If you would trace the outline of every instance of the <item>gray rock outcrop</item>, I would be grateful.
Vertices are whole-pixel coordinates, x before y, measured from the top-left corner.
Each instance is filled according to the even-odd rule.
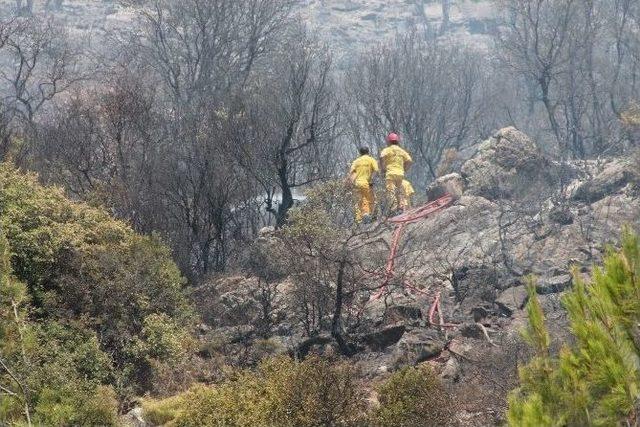
[[[576,175],[575,169],[569,165],[554,162],[544,155],[532,140],[522,132],[512,127],[508,127],[499,131],[492,137],[480,145],[475,155],[463,164],[460,172],[467,182],[467,193],[492,199],[514,199],[523,200],[544,198],[549,196],[562,180],[568,180]]]
[[[404,334],[400,341],[398,342],[394,351],[395,361],[396,367],[408,365],[414,365],[425,361],[432,357],[441,353],[446,344],[443,336],[438,331],[431,329],[425,329],[423,330],[413,330]]]
[[[617,192],[629,184],[636,185],[640,185],[640,165],[635,164],[631,161],[612,161],[605,165],[603,169],[590,179],[578,185],[573,195],[573,200],[589,203],[593,203]]]

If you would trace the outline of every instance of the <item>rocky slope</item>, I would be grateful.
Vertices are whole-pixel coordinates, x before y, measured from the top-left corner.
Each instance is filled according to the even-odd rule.
[[[527,351],[519,337],[519,331],[526,320],[523,311],[527,296],[524,286],[529,275],[537,276],[537,287],[556,346],[570,338],[560,298],[572,284],[572,269],[578,274],[586,274],[602,255],[607,244],[615,242],[624,224],[640,229],[640,171],[637,155],[594,162],[558,163],[546,157],[527,136],[513,128],[507,128],[477,147],[476,153],[460,165],[459,170],[440,179],[427,192],[433,196],[452,188],[464,189],[458,200],[445,210],[407,227],[396,264],[396,271],[403,271],[419,292],[392,281],[380,299],[366,292],[356,296],[360,321],[351,323],[345,334],[355,353],[351,358],[365,380],[375,382],[401,366],[428,362],[438,370],[453,394],[459,420],[465,425],[493,425],[501,423],[506,407],[506,393],[516,385],[517,364],[527,358]],[[240,276],[220,279],[198,289],[196,293],[202,312],[208,314],[202,327],[204,352],[224,350],[237,363],[251,363],[266,355],[288,352],[302,357],[310,352],[337,354],[338,346],[328,334],[307,338],[290,316],[290,280],[284,279],[274,288],[280,296],[275,299],[273,336],[268,339],[258,338],[257,328],[262,308],[256,278]],[[442,297],[442,314],[447,327],[430,324],[430,309],[438,292]],[[373,259],[385,259],[392,231],[390,226],[383,236],[386,243],[369,249]],[[275,251],[280,250],[277,236],[264,236],[261,240]]]
[[[335,54],[339,64],[344,64],[356,52],[383,41],[418,24],[423,24],[437,32],[443,30],[443,9],[441,0],[298,0],[295,10],[310,28],[326,41]],[[135,27],[136,8],[143,2],[134,2],[111,0],[65,0],[60,9],[47,8],[45,0],[35,0],[34,5],[35,14],[53,16],[67,28],[72,38],[90,44],[92,48],[101,49],[103,37],[109,32]],[[444,35],[481,47],[489,41],[488,35],[494,30],[497,12],[493,0],[449,0],[448,21]],[[0,0],[0,15],[11,16],[15,11],[15,0]]]
[[[308,21],[311,27],[324,37],[341,57],[383,41],[392,36],[410,29],[414,25],[425,25],[429,28],[446,36],[482,47],[488,42],[488,36],[495,28],[497,13],[493,0],[452,0],[445,2],[438,0],[302,0],[299,11]],[[447,23],[443,29],[444,16],[448,16]],[[443,9],[442,3],[448,3],[450,7]]]

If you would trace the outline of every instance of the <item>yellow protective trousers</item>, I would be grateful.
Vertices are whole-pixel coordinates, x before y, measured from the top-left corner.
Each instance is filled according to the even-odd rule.
[[[355,212],[355,217],[357,223],[361,222],[364,215],[372,215],[375,205],[375,199],[374,192],[371,186],[367,183],[366,185],[356,185],[355,188],[356,203]]]
[[[388,202],[391,211],[395,211],[399,208],[404,210],[408,207],[407,199],[403,185],[404,176],[400,175],[395,175],[387,174],[386,177],[386,187]]]

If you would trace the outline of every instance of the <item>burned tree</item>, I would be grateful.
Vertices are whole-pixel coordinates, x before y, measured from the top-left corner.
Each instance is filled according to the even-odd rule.
[[[336,140],[339,136],[339,106],[335,94],[335,86],[331,73],[331,58],[326,48],[314,40],[302,30],[297,30],[291,37],[271,63],[272,71],[257,82],[259,86],[252,95],[253,105],[247,109],[247,132],[239,137],[246,141],[251,141],[251,147],[239,154],[246,170],[253,174],[268,195],[267,209],[276,216],[277,226],[285,224],[288,212],[294,205],[293,190],[332,176],[335,171]],[[278,207],[273,204],[274,187],[278,188],[282,197]]]

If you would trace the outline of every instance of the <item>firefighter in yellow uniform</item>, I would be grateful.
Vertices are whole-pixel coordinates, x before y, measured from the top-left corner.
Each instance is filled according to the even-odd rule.
[[[406,201],[406,208],[411,208],[413,204],[412,202],[412,198],[415,193],[415,191],[411,183],[411,182],[404,178],[403,183],[402,183]]]
[[[373,175],[379,171],[378,163],[374,158],[369,155],[369,150],[366,146],[359,149],[360,156],[352,163],[350,170],[350,180],[355,189],[356,205],[356,209],[355,218],[358,223],[363,222],[368,223],[372,220],[372,216],[375,206],[375,199],[372,185]]]
[[[412,163],[412,158],[406,151],[399,146],[399,139],[398,135],[394,133],[390,133],[387,137],[387,147],[380,152],[382,170],[385,172],[385,179],[389,205],[392,212],[399,209],[403,210],[407,208],[407,199],[403,185],[405,173],[410,167]]]

